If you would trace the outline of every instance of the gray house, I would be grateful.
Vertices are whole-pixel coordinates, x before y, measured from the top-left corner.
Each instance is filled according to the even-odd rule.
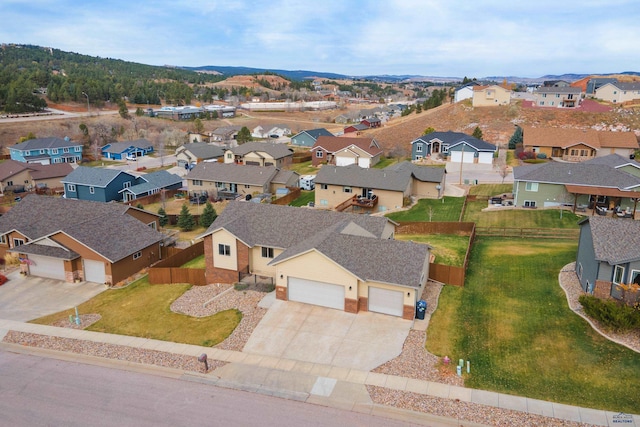
[[[324,128],[317,128],[319,129],[304,130],[295,135],[291,137],[291,144],[295,146],[312,147],[320,136],[335,136]]]
[[[576,265],[576,272],[583,290],[599,298],[605,299],[612,298],[625,301],[632,304],[636,301],[638,293],[628,292],[623,285],[640,284],[640,228],[640,222],[629,219],[608,218],[596,216],[586,218],[580,222],[580,234]]]
[[[438,154],[450,161],[457,163],[473,163],[492,164],[494,154],[497,149],[495,145],[460,132],[446,131],[448,132],[433,132],[426,135],[423,135],[411,142],[412,148],[412,160],[419,160],[433,155]]]

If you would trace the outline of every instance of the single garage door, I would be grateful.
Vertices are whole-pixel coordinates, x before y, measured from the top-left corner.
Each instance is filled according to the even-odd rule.
[[[290,277],[288,280],[288,300],[337,309],[344,310],[344,305],[345,291],[344,286],[299,278]]]
[[[29,265],[29,271],[32,276],[42,277],[60,280],[65,280],[64,261],[60,259],[36,255],[29,255],[30,264]]]
[[[354,164],[356,164],[356,160],[355,158],[347,157],[336,157],[336,166],[346,166]]]
[[[83,263],[84,275],[85,281],[97,283],[101,284],[105,283],[105,266],[104,262],[86,259],[83,259]]]
[[[485,164],[492,164],[493,162],[493,152],[479,152],[478,163]]]
[[[404,303],[403,292],[380,288],[373,287],[369,287],[368,304],[368,311],[375,312],[397,316],[402,316],[403,314]]]
[[[463,164],[464,163],[473,163],[474,161],[474,152],[470,151],[451,151],[451,162],[456,163],[460,163],[462,159]],[[463,160],[463,156],[464,154],[464,158]]]
[[[363,168],[369,168],[371,163],[370,158],[362,158],[362,157],[358,159],[358,165]]]

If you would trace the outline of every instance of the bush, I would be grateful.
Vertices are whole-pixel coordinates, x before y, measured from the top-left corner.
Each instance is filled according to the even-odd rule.
[[[544,159],[526,159],[522,161],[525,163],[532,164],[534,164],[545,163],[547,161]]]
[[[536,157],[539,159],[546,159],[547,157],[548,156],[544,153],[538,153]]]
[[[612,300],[602,300],[591,295],[580,295],[579,301],[583,307],[586,314],[590,317],[596,320],[606,327],[616,332],[623,332],[635,329],[640,328],[640,312],[631,307]]]
[[[531,151],[522,151],[518,153],[518,158],[521,160],[526,160],[535,159],[536,155],[537,154]]]
[[[234,285],[234,289],[237,291],[241,291],[245,290],[249,288],[249,284],[239,282]]]
[[[8,280],[9,279],[5,276],[1,274],[0,275],[0,286],[7,282]]]

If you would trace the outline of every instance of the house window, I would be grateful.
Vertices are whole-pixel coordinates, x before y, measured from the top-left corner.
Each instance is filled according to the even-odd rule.
[[[442,151],[443,153],[447,153],[449,149],[449,146],[448,145],[444,145],[443,143],[442,147]]]
[[[227,153],[226,158],[228,159],[232,159],[233,157],[233,153]]]
[[[47,152],[43,149],[41,149],[40,152],[40,154],[44,154]]]
[[[13,246],[14,248],[20,246],[24,244],[24,239],[14,238],[13,241]]]
[[[53,148],[51,151],[52,154],[58,154],[58,150],[57,148]]]
[[[127,188],[131,187],[131,182],[129,181],[127,181],[123,183],[123,188]]]
[[[630,284],[631,283],[632,283],[640,285],[640,270],[631,270]],[[1,243],[1,239],[0,241]]]
[[[317,150],[316,153],[316,158],[323,158],[323,152],[319,150]]]
[[[262,258],[274,258],[274,249],[269,247],[262,247]]]
[[[67,190],[70,192],[76,192],[76,188],[75,184],[68,184],[67,186]]]
[[[63,147],[63,152],[65,153],[69,153],[69,149],[70,148],[66,147],[64,149]]]
[[[226,256],[230,256],[231,254],[230,245],[220,244],[218,244],[218,251],[219,255]]]
[[[328,200],[324,199],[321,199],[320,201],[320,205],[323,206],[328,206]]]
[[[6,245],[7,241],[6,239],[6,235],[0,235],[0,244]]]
[[[192,181],[194,186],[202,186],[202,180],[194,180]]]
[[[133,258],[134,260],[139,259],[142,255],[141,251],[139,251],[133,254]]]
[[[524,207],[528,207],[531,208],[536,207],[536,203],[535,201],[525,200],[524,203]]]
[[[320,188],[323,190],[327,190],[328,188],[328,184],[320,184]]]
[[[423,149],[423,148],[422,144],[416,144],[416,152],[418,153],[422,153]]]
[[[76,153],[77,152],[81,152],[81,148],[83,147],[77,146],[75,148]]]
[[[352,187],[348,186],[344,186],[343,188],[343,192],[346,193],[352,193]]]
[[[542,94],[542,97],[545,98],[546,98],[547,94]]]
[[[544,106],[544,101],[542,101],[538,104],[541,106]]]
[[[11,180],[12,181],[7,181],[6,185],[9,186],[13,186],[13,181]]]
[[[588,156],[588,150],[580,150],[580,156]]]
[[[624,279],[625,268],[623,266],[617,265],[614,267],[613,282],[615,284],[622,284]]]
[[[150,223],[149,222],[148,226],[153,229],[156,230],[157,228],[156,222],[154,221]]]
[[[578,150],[576,149],[571,149],[570,151],[570,155],[573,156],[577,156],[578,152]]]
[[[91,194],[95,194],[95,190],[93,186],[90,186],[89,189],[89,193]]]
[[[526,191],[537,192],[538,190],[538,183],[536,182],[527,182],[525,188]]]

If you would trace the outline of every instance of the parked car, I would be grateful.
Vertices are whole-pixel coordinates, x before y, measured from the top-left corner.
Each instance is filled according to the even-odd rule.
[[[280,136],[276,134],[272,134],[268,136],[271,137],[269,138],[276,139],[280,137]]]

